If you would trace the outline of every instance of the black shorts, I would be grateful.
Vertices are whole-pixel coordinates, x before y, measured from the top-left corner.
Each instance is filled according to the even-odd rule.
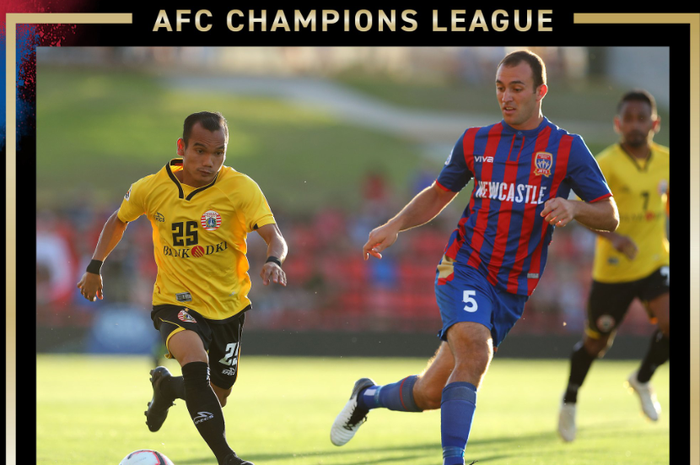
[[[222,389],[230,389],[237,380],[242,331],[245,319],[245,310],[230,318],[221,321],[206,319],[194,310],[178,305],[158,305],[153,307],[151,317],[155,328],[160,331],[162,339],[167,348],[170,337],[183,330],[190,330],[196,332],[200,337],[209,356],[209,360],[211,383]],[[172,357],[168,350],[167,358]]]
[[[596,338],[602,335],[608,335],[615,331],[622,321],[634,299],[638,298],[646,307],[647,302],[669,292],[668,267],[662,267],[646,277],[639,280],[619,283],[603,283],[594,280],[590,290],[587,311],[588,318],[586,331],[589,336]]]

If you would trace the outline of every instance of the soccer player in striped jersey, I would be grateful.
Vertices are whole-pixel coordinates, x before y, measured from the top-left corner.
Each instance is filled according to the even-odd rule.
[[[182,376],[174,376],[163,366],[150,371],[154,394],[146,412],[146,422],[151,432],[159,431],[175,398],[184,399],[189,413],[199,433],[211,449],[220,465],[253,465],[239,458],[226,441],[223,408],[237,378],[242,330],[247,312],[251,308],[246,236],[255,230],[267,244],[267,260],[261,267],[260,276],[265,286],[272,282],[286,286],[286,275],[281,266],[287,254],[287,246],[265,197],[257,184],[248,176],[224,165],[229,136],[227,122],[220,113],[198,112],[185,118],[182,137],[177,141],[177,158],[171,160],[159,171],[133,183],[123,199],[120,207],[106,222],[87,270],[77,285],[87,300],[103,299],[103,285],[100,270],[103,262],[120,241],[129,223],[144,215],[151,221],[154,255],[158,270],[153,292],[153,309],[151,313],[155,328],[159,330],[168,352],[167,357],[176,359],[182,367]]]
[[[504,119],[493,125],[467,129],[457,141],[436,181],[418,194],[393,219],[371,231],[363,249],[364,258],[374,257],[381,259],[383,251],[397,240],[399,233],[426,223],[438,215],[470,180],[475,180],[471,197],[455,229],[450,236],[436,270],[435,289],[443,325],[438,334],[441,344],[423,372],[386,385],[377,385],[372,379],[362,378],[355,383],[350,399],[332,424],[331,443],[340,446],[350,441],[372,408],[417,412],[430,409],[441,409],[441,435],[444,465],[462,465],[476,406],[477,391],[498,346],[522,314],[526,302],[542,276],[553,231],[575,220],[593,229],[614,231],[618,224],[617,209],[604,177],[582,138],[557,127],[542,114],[541,103],[547,92],[546,69],[540,57],[528,51],[516,51],[506,56],[498,66],[496,74],[496,96]],[[583,200],[568,200],[571,189]]]
[[[620,100],[614,120],[615,131],[620,135],[620,141],[607,148],[596,158],[617,200],[621,222],[617,231],[610,233],[598,232],[587,311],[587,322],[583,337],[573,348],[570,360],[570,372],[559,415],[558,431],[563,440],[569,442],[575,440],[577,395],[594,360],[603,357],[613,342],[616,332],[635,297],[643,303],[650,317],[657,327],[653,334],[646,354],[638,369],[628,377],[629,387],[638,395],[643,413],[652,421],[657,421],[661,410],[650,380],[657,368],[669,359],[669,244],[666,231],[670,169],[669,149],[654,142],[653,137],[660,125],[654,97],[648,91],[635,89],[625,94]]]

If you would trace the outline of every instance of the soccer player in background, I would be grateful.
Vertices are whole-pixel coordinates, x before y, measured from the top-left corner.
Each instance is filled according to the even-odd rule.
[[[430,409],[441,409],[441,436],[444,465],[463,465],[465,449],[472,426],[478,390],[496,349],[522,314],[525,304],[542,275],[553,230],[576,220],[589,228],[612,231],[618,226],[617,209],[604,177],[582,138],[555,126],[542,114],[541,103],[547,92],[546,68],[540,57],[528,51],[517,51],[506,56],[498,66],[496,74],[496,96],[504,119],[495,124],[467,129],[457,141],[436,181],[418,194],[393,219],[371,231],[363,249],[365,261],[371,256],[381,259],[381,252],[397,241],[399,233],[426,223],[438,215],[472,178],[474,185],[470,200],[449,239],[436,271],[435,290],[443,325],[438,334],[441,344],[424,371],[382,386],[367,378],[361,378],[354,385],[350,398],[333,423],[331,430],[331,443],[340,446],[346,444],[355,434],[372,408],[417,412]],[[568,200],[571,189],[584,201]]]
[[[654,142],[653,137],[659,129],[660,121],[653,96],[645,90],[632,90],[620,99],[614,119],[614,129],[620,136],[620,141],[601,152],[597,160],[619,205],[620,227],[614,232],[597,232],[592,281],[587,308],[587,321],[583,338],[573,348],[570,360],[570,374],[559,413],[558,432],[564,441],[574,441],[576,433],[576,411],[577,395],[594,360],[603,357],[612,344],[617,330],[635,297],[643,303],[656,327],[647,352],[640,366],[628,379],[629,386],[639,397],[643,413],[651,420],[658,421],[660,406],[650,382],[656,368],[669,360],[669,245],[666,232],[667,196],[669,185],[669,149]]]
[[[211,449],[220,465],[253,465],[238,457],[227,443],[222,409],[237,378],[242,329],[251,303],[247,295],[251,287],[246,242],[247,234],[256,231],[267,244],[267,258],[259,273],[265,286],[272,282],[286,286],[286,275],[282,268],[288,249],[265,197],[257,184],[250,177],[224,165],[229,136],[227,122],[220,113],[198,112],[185,118],[182,138],[177,141],[177,158],[172,159],[159,171],[133,183],[123,199],[120,207],[107,221],[100,236],[90,264],[77,286],[87,300],[103,299],[103,285],[100,270],[103,262],[120,241],[129,223],[144,215],[150,220],[153,230],[154,253],[158,271],[154,287],[152,317],[155,328],[159,330],[168,351],[167,357],[176,359],[182,367],[182,376],[174,376],[163,366],[150,371],[154,394],[146,412],[146,422],[151,432],[159,431],[175,398],[184,399],[189,413],[199,433]]]

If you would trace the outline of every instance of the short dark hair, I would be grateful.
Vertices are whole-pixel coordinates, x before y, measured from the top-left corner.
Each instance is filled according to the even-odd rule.
[[[182,138],[186,147],[191,133],[192,129],[196,123],[200,123],[204,129],[213,132],[223,129],[226,142],[228,142],[228,128],[227,121],[220,112],[201,111],[190,115],[185,119]]]
[[[637,101],[641,102],[646,103],[650,106],[652,116],[656,116],[657,112],[656,102],[655,99],[651,93],[643,89],[633,89],[624,94],[620,100],[617,107],[617,112],[619,115],[621,111],[624,104],[631,101]]]
[[[508,54],[502,59],[497,68],[501,66],[513,67],[518,65],[524,61],[529,65],[533,73],[534,85],[535,89],[540,86],[547,83],[547,78],[546,67],[541,57],[533,52],[526,50],[518,50]]]

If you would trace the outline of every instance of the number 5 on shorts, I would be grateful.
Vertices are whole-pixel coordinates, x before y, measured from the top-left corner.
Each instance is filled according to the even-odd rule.
[[[468,312],[476,312],[478,308],[477,302],[474,298],[476,291],[472,290],[464,290],[463,293],[463,303],[465,303],[464,310]]]

